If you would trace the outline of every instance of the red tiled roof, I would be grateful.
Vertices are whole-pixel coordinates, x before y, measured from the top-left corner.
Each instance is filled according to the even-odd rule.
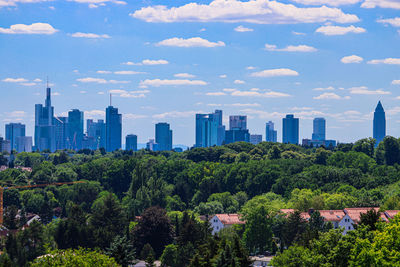
[[[294,213],[295,209],[282,209],[279,211],[287,215]],[[303,219],[306,220],[310,219],[310,214],[309,216],[308,212],[301,212],[301,214],[300,214]]]
[[[348,214],[351,219],[356,223],[358,223],[359,222],[361,217],[361,213],[366,213],[370,210],[373,209],[378,212],[379,211],[379,207],[364,207],[362,208],[345,208],[344,211],[347,215]],[[381,213],[381,216],[380,216],[382,220],[387,222],[388,221],[384,213]]]
[[[345,216],[345,212],[342,210],[319,210],[320,214],[324,219],[324,221],[332,222],[341,221],[344,216]]]
[[[217,216],[220,221],[225,225],[243,224],[245,224],[245,222],[241,220],[240,219],[241,216],[237,214],[217,214],[214,216]]]
[[[400,210],[388,210],[384,212],[386,213],[385,214],[388,218],[389,219],[393,219],[394,216],[397,215],[398,212],[399,214]]]

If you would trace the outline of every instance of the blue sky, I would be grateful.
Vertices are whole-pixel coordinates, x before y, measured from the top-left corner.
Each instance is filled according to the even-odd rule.
[[[136,133],[141,144],[154,137],[154,122],[169,122],[174,132],[174,144],[192,145],[194,141],[194,113],[211,112],[215,109],[223,109],[226,125],[229,115],[248,115],[248,126],[252,134],[265,134],[265,122],[272,120],[275,124],[281,141],[282,117],[289,112],[300,118],[300,138],[311,138],[312,118],[324,116],[327,120],[327,138],[349,143],[372,135],[372,112],[380,99],[387,113],[387,135],[400,136],[400,104],[400,2],[396,0],[262,0],[242,1],[234,0],[182,1],[54,0],[0,0],[0,88],[1,92],[0,117],[0,133],[4,134],[4,124],[11,121],[26,123],[28,135],[33,135],[34,103],[44,103],[45,81],[48,75],[53,91],[53,103],[57,115],[65,115],[72,107],[85,111],[85,118],[102,118],[109,99],[108,93],[113,92],[113,103],[123,115],[123,135]]]

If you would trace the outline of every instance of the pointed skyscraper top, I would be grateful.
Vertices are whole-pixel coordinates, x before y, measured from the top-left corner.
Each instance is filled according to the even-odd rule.
[[[383,107],[381,103],[381,101],[379,101],[375,110],[375,112],[380,111],[384,111]]]

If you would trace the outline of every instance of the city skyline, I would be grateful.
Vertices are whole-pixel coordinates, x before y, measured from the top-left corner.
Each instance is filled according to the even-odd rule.
[[[223,109],[226,114],[248,115],[248,127],[253,134],[265,133],[264,122],[273,121],[276,129],[282,129],[281,118],[288,114],[295,114],[300,120],[300,139],[312,136],[312,119],[323,116],[327,121],[328,138],[348,143],[372,135],[370,124],[377,101],[382,100],[386,109],[388,135],[400,136],[400,128],[396,126],[400,119],[399,88],[400,42],[398,1],[347,0],[341,1],[318,0],[314,1],[299,0],[205,1],[182,1],[65,1],[23,1],[9,0],[0,3],[0,55],[3,63],[0,67],[0,88],[3,92],[0,110],[0,131],[3,135],[5,122],[24,122],[28,136],[34,133],[34,121],[31,103],[41,103],[44,95],[45,79],[49,76],[54,96],[53,103],[57,108],[55,116],[66,117],[71,107],[85,112],[85,119],[98,119],[103,118],[110,91],[114,96],[113,102],[123,116],[123,136],[132,133],[138,134],[138,143],[145,143],[148,136],[152,136],[154,123],[168,120],[175,133],[175,143],[191,146],[194,142],[194,130],[188,135],[186,128],[195,129],[194,113],[207,114],[215,109]],[[223,116],[224,125],[228,125],[229,116]],[[210,16],[201,17],[201,9]],[[174,9],[180,16],[171,16]],[[274,8],[273,3],[279,4],[280,8]],[[161,4],[165,5],[164,9],[157,8]],[[277,138],[281,141],[281,130]],[[87,18],[84,24],[81,17]]]

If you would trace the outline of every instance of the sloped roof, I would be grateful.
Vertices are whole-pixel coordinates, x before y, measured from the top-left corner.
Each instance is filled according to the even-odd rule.
[[[379,211],[379,207],[363,207],[361,208],[345,208],[344,211],[345,213],[349,215],[349,216],[353,221],[357,223],[360,222],[361,215],[362,213],[366,213],[370,210],[372,209],[378,212]],[[384,213],[381,213],[381,216],[380,216],[383,221],[387,222],[388,220]]]
[[[393,219],[394,216],[397,215],[398,212],[399,214],[400,210],[388,210],[384,212],[385,214],[388,218],[389,219]]]
[[[286,214],[284,215],[288,215],[291,214],[295,212],[295,209],[281,209],[280,212]],[[310,216],[308,212],[301,212],[300,214],[303,219],[305,220],[309,220],[310,218]]]
[[[245,222],[241,220],[240,219],[241,216],[237,214],[217,214],[214,216],[217,216],[219,220],[220,220],[222,224],[227,225],[241,224],[245,224]]]
[[[320,214],[324,219],[324,221],[336,222],[341,221],[344,216],[345,216],[345,212],[342,210],[319,210]]]

